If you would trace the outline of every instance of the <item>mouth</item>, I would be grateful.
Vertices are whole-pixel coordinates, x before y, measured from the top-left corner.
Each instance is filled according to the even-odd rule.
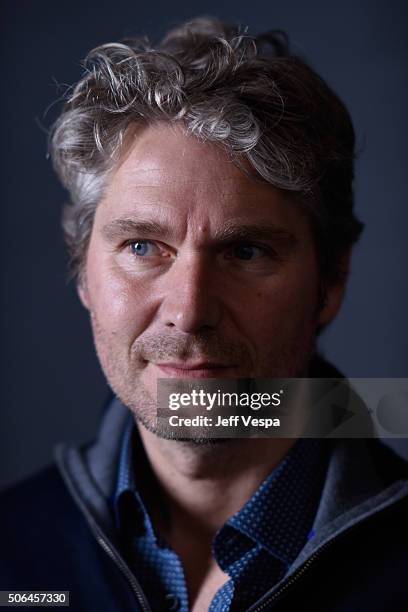
[[[156,363],[156,365],[165,377],[190,378],[219,378],[226,377],[229,372],[235,366],[211,362],[203,362],[191,363],[181,362],[173,363],[168,362],[164,363]]]

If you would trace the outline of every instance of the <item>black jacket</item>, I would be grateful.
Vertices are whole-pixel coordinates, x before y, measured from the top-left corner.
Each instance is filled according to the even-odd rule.
[[[62,445],[56,449],[56,466],[51,467],[2,493],[0,499],[0,590],[70,590],[70,610],[89,612],[95,610],[103,612],[149,610],[148,604],[133,574],[120,554],[120,545],[107,502],[114,488],[120,442],[128,410],[115,399],[105,415],[97,441],[79,449]],[[251,612],[269,610],[280,612],[306,609],[325,612],[395,612],[408,610],[408,486],[406,463],[377,440],[332,440],[333,449],[326,480],[314,527],[315,535],[305,546],[288,575],[261,600],[251,607]]]

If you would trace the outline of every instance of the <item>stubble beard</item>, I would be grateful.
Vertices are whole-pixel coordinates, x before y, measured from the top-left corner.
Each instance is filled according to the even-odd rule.
[[[258,378],[295,378],[307,375],[308,368],[315,349],[315,328],[312,324],[294,332],[290,340],[280,347],[274,347],[258,367],[254,366],[250,355],[245,346],[241,344],[221,341],[213,332],[206,334],[198,334],[186,340],[176,336],[154,335],[144,337],[141,341],[137,341],[130,352],[122,350],[128,345],[121,341],[117,334],[106,331],[99,323],[95,313],[91,312],[91,322],[96,352],[108,384],[114,393],[125,406],[129,408],[137,422],[149,431],[162,438],[176,440],[169,433],[167,428],[157,428],[157,398],[153,397],[142,381],[142,374],[148,360],[161,361],[169,361],[197,356],[208,356],[208,360],[235,363],[240,363],[240,377]],[[228,438],[196,437],[187,439],[177,438],[177,442],[197,446],[213,446],[227,443],[236,444],[239,440]]]

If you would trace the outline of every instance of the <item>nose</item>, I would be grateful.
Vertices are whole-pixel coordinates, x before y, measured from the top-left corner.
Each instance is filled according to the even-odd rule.
[[[222,318],[222,291],[214,262],[206,261],[204,256],[199,253],[194,253],[183,256],[178,256],[171,269],[166,275],[166,279],[163,288],[163,297],[160,309],[161,320],[165,326],[174,328],[186,333],[195,333],[206,330],[217,328]]]

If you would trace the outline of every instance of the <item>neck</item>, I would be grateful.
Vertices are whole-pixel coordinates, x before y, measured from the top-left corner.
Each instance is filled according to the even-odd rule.
[[[263,481],[285,456],[294,443],[296,439],[233,439],[202,444],[163,439],[139,426],[146,453],[159,487],[169,521],[168,525],[171,532],[177,531],[177,524],[182,525],[184,533],[190,525],[196,536],[200,533],[207,539],[211,539],[215,533],[252,495]]]
[[[162,439],[138,425],[148,459],[156,479],[160,502],[150,497],[149,511],[155,528],[165,538],[182,562],[192,609],[206,609],[216,591],[228,578],[213,559],[211,551],[214,535],[228,519],[242,507],[272,470],[276,467],[294,443],[296,439],[233,439],[215,443],[201,444]]]

